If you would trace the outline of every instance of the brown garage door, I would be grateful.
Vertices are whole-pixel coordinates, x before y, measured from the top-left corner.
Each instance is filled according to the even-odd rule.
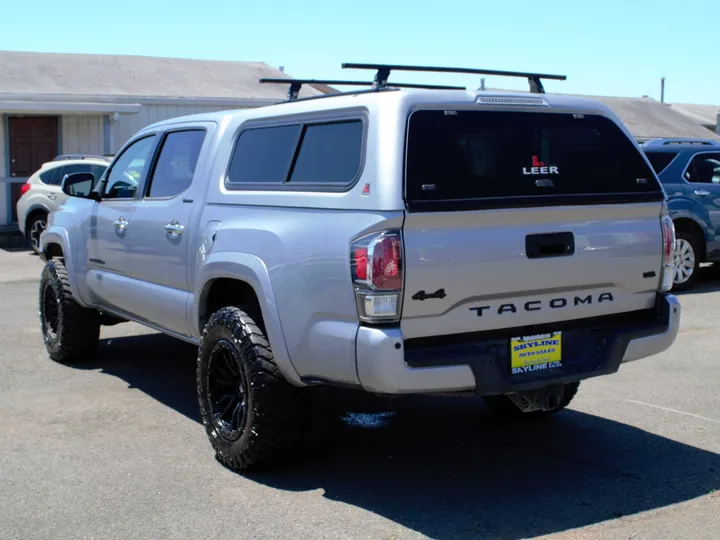
[[[9,117],[9,126],[10,176],[19,178],[31,176],[44,163],[53,159],[58,153],[58,117]],[[20,196],[21,183],[12,183],[11,188],[12,210],[12,221],[17,222],[16,203]]]

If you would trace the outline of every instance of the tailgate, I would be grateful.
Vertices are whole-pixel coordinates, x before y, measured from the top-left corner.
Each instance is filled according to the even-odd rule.
[[[402,326],[403,335],[408,338],[508,328],[605,315],[653,307],[660,277],[662,234],[659,224],[660,202],[629,205],[490,210],[452,213],[408,214],[404,227],[406,271]],[[557,255],[571,236],[575,253]],[[528,246],[537,257],[528,258]]]
[[[436,110],[413,111],[408,122],[405,193],[408,210],[403,231],[405,250],[405,283],[401,327],[406,338],[512,328],[647,309],[654,304],[662,266],[662,231],[660,219],[664,195],[655,175],[642,153],[614,120],[603,115],[541,109],[536,111]]]

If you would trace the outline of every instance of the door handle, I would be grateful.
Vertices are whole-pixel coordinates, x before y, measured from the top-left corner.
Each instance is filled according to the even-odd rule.
[[[166,233],[173,237],[176,237],[182,234],[184,230],[184,226],[180,224],[177,220],[173,220],[172,222],[164,226]]]
[[[113,222],[114,227],[119,231],[125,231],[127,228],[128,223],[125,219],[124,217],[120,217],[119,219]]]
[[[51,200],[55,200],[56,199],[56,195],[54,194],[48,194],[48,198]]]
[[[710,192],[705,190],[695,190],[694,193],[695,195],[704,197],[710,195]]]

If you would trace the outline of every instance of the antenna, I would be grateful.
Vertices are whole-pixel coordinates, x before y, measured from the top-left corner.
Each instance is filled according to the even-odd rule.
[[[361,81],[334,80],[312,79],[267,78],[260,78],[259,83],[285,84],[289,84],[288,95],[288,101],[293,101],[298,99],[299,92],[302,85],[307,84],[311,85],[316,84],[322,84],[332,86],[370,86],[375,90],[395,87],[400,88],[434,89],[439,90],[464,90],[467,88],[460,86],[432,85],[405,83],[386,83],[381,87],[376,87],[375,82]]]
[[[504,71],[468,68],[446,67],[418,66],[381,64],[349,63],[343,63],[341,68],[350,69],[365,69],[376,70],[372,88],[377,89],[388,85],[388,78],[392,70],[403,71],[454,73],[492,75],[527,78],[530,88],[531,93],[545,93],[541,79],[562,80],[566,80],[567,76],[563,75],[543,74],[539,73]]]

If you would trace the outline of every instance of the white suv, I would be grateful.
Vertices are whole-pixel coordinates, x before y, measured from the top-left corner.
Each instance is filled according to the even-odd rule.
[[[48,215],[64,203],[68,196],[61,189],[62,181],[68,174],[89,172],[94,174],[95,178],[100,178],[105,171],[110,161],[111,157],[75,155],[60,155],[53,160],[42,165],[40,169],[32,175],[22,187],[21,196],[17,203],[17,212],[19,228],[26,238],[35,252],[39,253],[39,241],[40,235],[47,225]]]

